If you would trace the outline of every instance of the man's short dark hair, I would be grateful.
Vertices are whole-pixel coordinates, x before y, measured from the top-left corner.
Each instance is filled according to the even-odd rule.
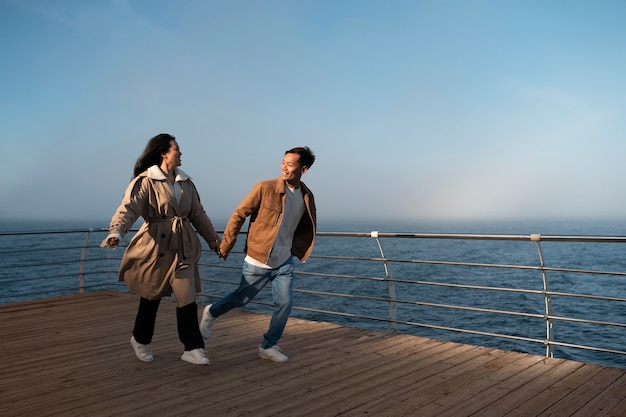
[[[289,150],[285,152],[285,155],[289,153],[296,153],[300,155],[299,161],[301,166],[309,168],[312,166],[315,160],[315,156],[313,152],[312,152],[310,148],[305,146],[306,147],[296,147]]]

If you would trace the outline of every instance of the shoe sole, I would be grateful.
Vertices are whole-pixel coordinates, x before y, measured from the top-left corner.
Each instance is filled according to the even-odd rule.
[[[259,358],[272,361],[278,363],[284,363],[288,361],[290,359],[288,358],[284,359],[284,360],[272,357],[266,356],[260,353],[259,356]]]
[[[208,357],[206,362],[202,361],[198,361],[192,358],[188,358],[183,355],[181,358],[181,360],[185,361],[185,362],[197,365],[209,365],[210,363],[208,359]]]

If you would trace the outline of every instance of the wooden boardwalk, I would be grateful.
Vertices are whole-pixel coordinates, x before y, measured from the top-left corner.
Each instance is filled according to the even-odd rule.
[[[290,357],[290,362],[279,364],[257,358],[257,348],[270,316],[233,310],[218,320],[211,339],[206,342],[211,366],[197,366],[181,361],[182,347],[177,338],[174,303],[164,300],[161,305],[152,347],[156,362],[144,364],[135,358],[129,340],[137,304],[136,296],[121,293],[99,292],[19,303],[0,305],[0,415],[5,416],[308,416],[521,416],[626,416],[626,370],[506,351],[342,327],[332,324],[290,319],[281,346]]]

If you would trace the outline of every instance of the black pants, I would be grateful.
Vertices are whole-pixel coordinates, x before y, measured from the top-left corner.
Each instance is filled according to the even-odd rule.
[[[188,351],[198,348],[204,348],[204,342],[199,329],[197,306],[195,302],[182,307],[177,307],[176,311],[177,321],[177,327],[180,341],[184,344],[184,350]],[[133,336],[138,343],[145,344],[151,343],[154,332],[155,322],[160,300],[148,300],[141,297],[133,331]]]

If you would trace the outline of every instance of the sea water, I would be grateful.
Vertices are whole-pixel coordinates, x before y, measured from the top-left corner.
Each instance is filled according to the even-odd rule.
[[[408,265],[393,263],[385,266],[379,261],[346,261],[324,258],[337,255],[367,259],[381,258],[380,248],[374,238],[341,238],[320,236],[317,240],[313,255],[305,265],[296,265],[295,305],[356,315],[386,317],[388,303],[380,300],[389,297],[387,283],[380,279],[388,274],[396,280],[523,289],[542,291],[542,276],[537,270],[501,269],[428,264]],[[126,290],[117,280],[117,270],[123,247],[115,251],[99,248],[98,244],[106,235],[107,221],[86,222],[0,221],[0,231],[77,231],[73,233],[57,233],[0,236],[0,284],[3,290],[0,302],[10,302],[49,295],[53,286],[59,294],[76,293],[79,273],[77,269],[87,242],[88,273],[86,289]],[[546,335],[545,320],[440,308],[422,304],[438,304],[512,311],[538,315],[545,314],[544,298],[536,294],[509,294],[501,291],[457,290],[445,287],[398,282],[395,286],[397,299],[420,303],[420,305],[397,303],[397,320],[437,327],[460,327],[488,333],[508,334],[542,340]],[[516,221],[512,222],[320,222],[317,231],[367,233],[375,230],[388,233],[430,233],[577,236],[626,236],[626,225],[619,222]],[[473,241],[453,239],[379,239],[385,256],[394,259],[424,259],[445,262],[466,262],[485,264],[539,266],[539,258],[536,243],[527,241]],[[542,242],[542,253],[546,265],[552,267],[607,271],[626,271],[625,244],[552,242]],[[626,280],[622,277],[547,272],[551,291],[580,293],[626,298]],[[395,331],[419,336],[543,355],[546,348],[540,344],[449,331],[421,326],[396,325]],[[201,274],[208,279],[229,282],[223,285],[210,282],[202,286],[207,303],[227,293],[239,281],[243,236],[226,263],[208,251],[203,255]],[[623,329],[557,321],[555,325],[556,339],[621,351],[626,337]],[[623,323],[626,310],[622,303],[613,303],[610,309],[594,300],[552,296],[553,315],[602,321]],[[556,347],[555,357],[626,367],[626,359],[618,356],[577,349]],[[342,325],[387,330],[387,323],[348,317],[340,317],[295,309],[293,317],[334,322]],[[264,291],[256,298],[260,305],[248,305],[251,310],[271,312],[271,291]],[[345,296],[333,297],[310,295],[310,291],[339,293]],[[213,263],[228,266],[216,274]],[[347,276],[370,277],[377,280],[346,279]]]

